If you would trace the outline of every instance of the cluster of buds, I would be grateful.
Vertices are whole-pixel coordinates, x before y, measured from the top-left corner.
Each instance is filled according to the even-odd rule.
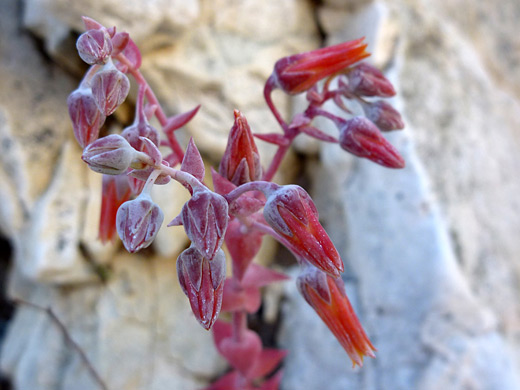
[[[303,297],[315,310],[339,341],[355,365],[362,365],[363,356],[374,357],[374,349],[350,305],[341,276],[344,267],[342,259],[319,220],[318,212],[309,194],[301,187],[294,185],[279,186],[271,181],[292,141],[301,132],[323,141],[339,143],[348,152],[391,168],[402,168],[405,162],[395,148],[387,142],[381,132],[404,128],[399,112],[382,100],[370,101],[375,97],[384,98],[396,95],[393,87],[383,74],[370,65],[358,62],[368,56],[365,43],[359,40],[283,58],[277,62],[264,90],[266,101],[284,133],[253,134],[245,116],[236,109],[226,149],[218,171],[212,170],[214,192],[204,182],[205,173],[204,162],[192,138],[184,151],[174,133],[193,118],[199,108],[168,118],[139,70],[141,62],[140,52],[127,33],[116,33],[116,28],[106,28],[91,19],[83,18],[87,31],[78,38],[77,48],[81,58],[91,66],[79,88],[69,96],[68,105],[76,139],[83,150],[82,158],[92,170],[103,174],[102,210],[99,237],[104,242],[111,241],[117,232],[127,250],[133,253],[151,245],[163,222],[163,213],[151,196],[151,187],[177,180],[190,192],[191,196],[168,226],[182,226],[192,244],[177,257],[177,275],[182,290],[187,296],[196,320],[206,329],[214,328],[215,347],[234,369],[209,386],[206,390],[277,390],[281,379],[281,371],[273,373],[287,351],[264,348],[258,335],[247,328],[247,315],[258,311],[261,304],[261,289],[268,284],[288,279],[286,275],[252,263],[267,233],[292,251],[303,269],[296,283]],[[134,122],[120,133],[99,138],[100,130],[107,116],[112,115],[127,97],[130,84],[127,75],[132,75],[138,85]],[[307,92],[308,107],[286,123],[270,99],[273,89],[279,89],[290,95]],[[366,115],[362,117],[342,118],[320,108],[329,99],[349,115],[345,100],[358,101]],[[255,137],[276,145],[278,149],[266,171],[262,168]],[[332,137],[311,124],[315,116],[323,116],[333,121],[339,130],[339,138]],[[222,247],[225,243],[231,258],[232,274],[226,278],[226,258]],[[218,319],[221,309],[232,317],[231,324]],[[151,124],[153,116],[160,123],[160,131]],[[323,80],[320,90],[316,84]]]
[[[388,103],[382,100],[367,100],[377,98],[388,98],[395,95],[395,91],[389,80],[376,68],[370,64],[357,62],[368,56],[362,39],[361,39],[283,58],[276,63],[272,74],[267,83],[264,92],[268,104],[287,134],[293,137],[302,132],[326,142],[338,142],[341,148],[359,157],[363,157],[389,168],[404,168],[404,161],[397,150],[387,141],[381,133],[404,128],[404,123],[398,111]],[[280,89],[290,95],[306,92],[308,108],[288,125],[274,108],[270,95],[274,89]],[[327,100],[332,100],[340,109],[348,114],[352,114],[352,110],[346,106],[345,101],[353,101],[359,103],[365,115],[346,119],[335,115],[321,108]],[[309,124],[317,116],[323,116],[333,121],[339,131],[339,139],[332,137],[313,127]],[[324,80],[321,90],[316,82]],[[269,139],[265,140],[276,143],[274,137]]]

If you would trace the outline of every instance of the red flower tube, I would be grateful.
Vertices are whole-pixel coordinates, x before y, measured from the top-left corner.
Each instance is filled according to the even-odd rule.
[[[376,350],[368,338],[357,317],[350,303],[345,291],[344,284],[341,278],[334,278],[314,267],[309,265],[297,279],[297,285],[300,292],[306,301],[310,304],[341,344],[353,362],[353,366],[357,365],[362,366],[364,356],[375,357],[374,353]]]

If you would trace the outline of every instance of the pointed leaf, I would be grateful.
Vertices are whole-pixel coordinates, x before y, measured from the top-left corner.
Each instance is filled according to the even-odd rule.
[[[243,285],[248,286],[255,286],[260,287],[265,286],[271,283],[279,281],[284,281],[290,279],[290,277],[280,272],[274,271],[260,265],[252,263],[246,273],[243,280]]]
[[[82,16],[82,19],[86,30],[96,29],[100,29],[104,27],[103,25],[91,18],[90,17]]]
[[[334,143],[338,143],[338,141],[336,137],[330,136],[317,128],[313,126],[307,125],[309,126],[304,126],[299,128],[300,131],[314,138],[318,139],[322,141]]]
[[[287,354],[287,350],[284,350],[272,348],[268,348],[263,350],[260,355],[254,368],[248,375],[252,378],[262,378],[269,374],[279,365],[282,360]]]
[[[129,61],[135,69],[138,69],[141,65],[142,60],[140,51],[134,41],[130,38],[129,38],[128,42],[125,48],[122,53]]]
[[[205,169],[203,161],[201,156],[192,138],[190,138],[181,166],[181,170],[189,173],[196,177],[198,180],[202,181],[204,177],[205,173]]]
[[[218,173],[213,167],[211,167],[211,171],[214,189],[218,194],[223,195],[227,194],[236,188],[236,185],[231,182]]]
[[[191,110],[174,116],[169,118],[167,123],[163,130],[166,133],[172,132],[180,128],[189,122],[197,113],[201,106],[200,104]]]
[[[231,371],[223,376],[213,383],[204,389],[202,390],[248,390],[238,387],[238,378],[239,374],[238,371]]]
[[[281,146],[285,146],[290,142],[286,139],[284,135],[276,133],[270,133],[266,134],[260,133],[255,133],[254,136],[266,142]]]

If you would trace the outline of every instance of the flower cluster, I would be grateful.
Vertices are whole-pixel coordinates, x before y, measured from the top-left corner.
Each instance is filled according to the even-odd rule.
[[[208,390],[258,389],[277,390],[282,372],[271,375],[285,355],[285,351],[263,347],[258,335],[247,328],[247,314],[257,312],[261,303],[261,288],[271,283],[287,279],[286,275],[253,263],[265,235],[270,235],[288,248],[300,263],[302,270],[297,282],[300,292],[334,334],[354,363],[361,366],[364,356],[374,357],[374,349],[348,301],[341,276],[344,262],[319,220],[318,212],[309,194],[301,187],[294,185],[281,186],[271,181],[294,138],[303,133],[326,142],[335,142],[348,152],[391,168],[404,168],[404,161],[397,151],[383,136],[382,132],[404,128],[403,122],[398,112],[384,101],[372,99],[391,97],[395,92],[390,82],[374,66],[359,62],[368,56],[362,39],[279,59],[263,90],[266,102],[282,129],[282,133],[254,134],[243,114],[236,109],[226,149],[217,171],[212,169],[213,191],[204,182],[205,173],[204,162],[192,138],[184,150],[174,134],[195,116],[199,106],[188,112],[168,117],[140,71],[141,57],[139,50],[127,33],[104,27],[92,19],[83,18],[87,31],[76,41],[80,57],[91,66],[77,90],[71,93],[67,102],[75,136],[83,151],[82,158],[92,170],[104,174],[99,237],[104,242],[112,240],[116,231],[129,253],[150,246],[163,223],[163,213],[151,196],[151,187],[177,180],[192,195],[168,226],[182,226],[191,243],[177,258],[177,274],[181,288],[189,300],[194,316],[205,329],[213,328],[216,348],[234,369],[209,386]],[[99,138],[100,130],[105,121],[126,99],[130,89],[129,74],[137,82],[137,95],[134,122],[120,133]],[[270,95],[277,88],[290,95],[306,92],[308,104],[305,110],[286,122],[274,105]],[[279,149],[265,171],[262,167],[255,137],[275,145]],[[311,124],[316,116],[328,118],[338,127],[339,138],[332,137]],[[324,110],[322,106],[330,99],[351,118],[343,118]],[[349,102],[360,104],[366,116],[352,117]],[[226,277],[226,257],[222,248],[225,244],[231,259],[232,274]],[[232,321],[217,320],[221,311],[229,313]],[[156,118],[162,128],[157,129],[150,124],[152,116]]]

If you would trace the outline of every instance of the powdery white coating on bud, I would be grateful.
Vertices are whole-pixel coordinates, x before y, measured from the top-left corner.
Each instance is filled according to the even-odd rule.
[[[110,56],[113,49],[112,42],[108,33],[103,29],[92,29],[82,34],[81,34],[76,43],[76,47],[80,56],[84,62],[90,65],[99,64],[97,65],[105,64]]]
[[[100,128],[103,124],[105,120],[105,115],[100,112],[93,97],[90,89],[79,89],[72,92],[67,99],[67,104],[70,117],[73,125],[73,129],[75,137],[81,147],[84,148],[98,138]]]
[[[222,245],[228,222],[228,203],[222,196],[209,190],[203,189],[196,190],[188,202],[185,203],[181,212],[182,220],[186,233],[193,244],[204,256],[211,260]]]
[[[341,278],[335,278],[324,273],[315,267],[307,265],[297,279],[297,287],[301,294],[307,302],[313,308],[335,336],[343,347],[351,359],[354,365],[362,366],[364,356],[375,357],[374,353],[376,350],[368,338],[357,317],[350,303],[345,291],[344,284]]]
[[[95,74],[91,82],[92,93],[99,110],[104,113],[105,117],[110,115],[125,101],[130,89],[130,83],[126,75],[120,71],[114,68],[102,70]]]
[[[361,63],[354,68],[348,75],[349,87],[350,92],[362,96],[368,96],[391,97],[395,95],[396,93],[391,83],[383,74],[383,73],[373,66],[367,63]]]
[[[128,169],[134,158],[136,151],[124,138],[116,134],[112,134],[95,141],[86,147],[83,152],[82,159],[88,164],[89,168],[96,172],[105,174],[116,175],[123,173]]]
[[[289,244],[289,248],[297,257],[302,258],[324,271],[337,277],[343,270],[343,263],[335,247],[319,221],[318,213],[313,201],[304,189],[296,185],[288,185],[279,188],[268,197],[264,209],[264,217],[267,222],[276,232],[284,237]]]
[[[142,193],[136,199],[128,201],[122,204],[117,212],[116,221],[117,231],[126,249],[132,253],[147,247],[152,243],[160,228],[164,219],[164,214],[157,204],[155,204],[149,195]]]
[[[345,150],[357,156],[366,158],[383,166],[390,168],[403,168],[405,164],[404,160],[396,149],[385,139],[376,125],[368,119],[364,117],[354,117],[343,123],[340,129],[340,134],[339,138],[340,146]]]
[[[378,128],[383,131],[389,131],[403,129],[404,127],[404,123],[399,112],[387,102],[380,100],[379,101],[363,104],[363,109],[367,118],[377,125]]]
[[[177,260],[177,272],[180,285],[184,293],[189,299],[192,310],[199,323],[206,329],[210,329],[218,317],[221,308],[224,282],[226,274],[225,254],[220,248],[211,261],[204,256],[193,245],[180,254]]]
[[[230,132],[226,149],[220,164],[219,171],[220,174],[236,185],[240,185],[252,181],[259,180],[262,175],[262,171],[259,154],[249,125],[244,115],[239,110],[234,111],[235,120]]]

